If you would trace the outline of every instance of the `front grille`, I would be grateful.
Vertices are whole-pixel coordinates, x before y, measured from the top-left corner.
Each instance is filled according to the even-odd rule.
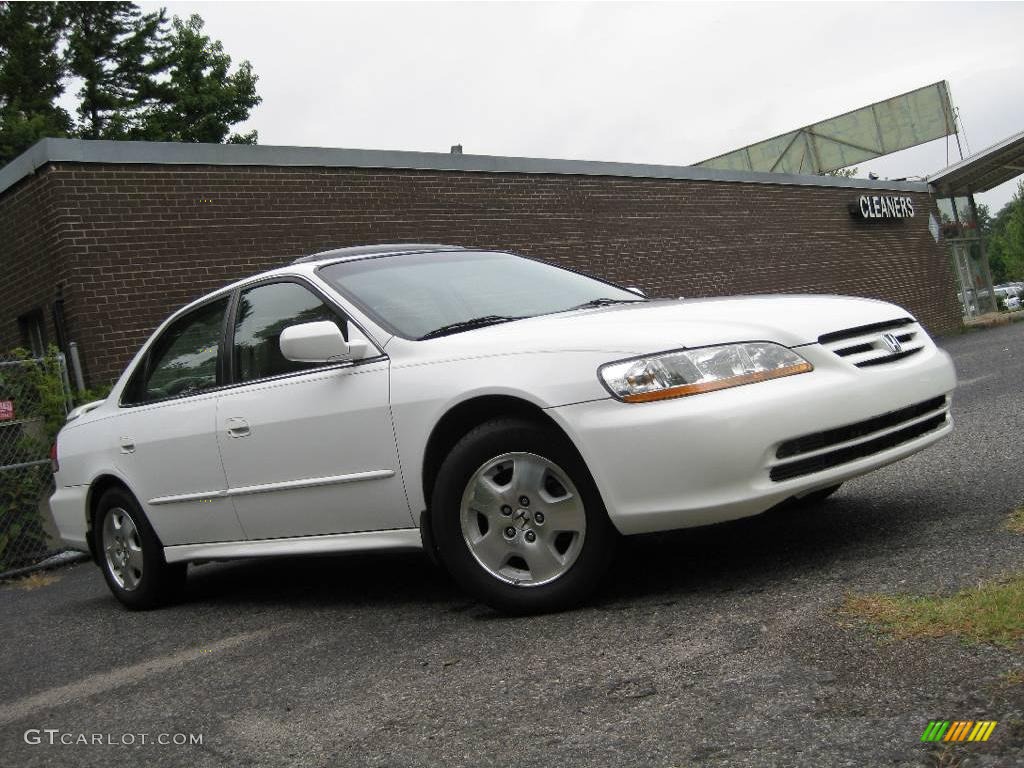
[[[776,482],[815,473],[884,451],[910,441],[942,426],[947,420],[946,397],[937,397],[924,402],[849,425],[799,437],[780,444],[776,451],[776,459],[785,461],[772,467],[769,472],[771,480]],[[907,424],[903,428],[889,431],[902,424]],[[788,459],[814,453],[804,458]]]
[[[875,357],[855,363],[859,367],[867,367],[891,363],[904,358],[908,357],[921,351],[920,347],[894,353],[881,357]]]
[[[880,333],[915,323],[911,318],[903,318],[897,320],[871,324],[826,334],[819,337],[818,342],[824,345],[830,345],[835,342],[869,334]]]
[[[818,342],[838,356],[861,368],[890,363],[906,358],[923,350],[927,342],[927,336],[912,318],[903,318],[896,320],[866,325],[825,334],[818,338]],[[883,336],[890,334],[899,342],[895,350],[885,343]]]
[[[783,459],[857,439],[911,420],[941,408],[945,403],[945,397],[940,396],[924,402],[853,424],[803,436],[781,443],[776,452],[776,458]]]

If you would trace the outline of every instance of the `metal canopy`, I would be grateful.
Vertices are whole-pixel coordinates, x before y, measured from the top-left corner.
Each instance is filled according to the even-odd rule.
[[[965,196],[971,193],[985,192],[1024,173],[1024,132],[1020,132],[928,177],[927,181],[933,186],[937,194],[942,197]]]
[[[739,171],[753,171],[800,174],[822,174],[924,143],[955,133],[955,122],[947,84],[941,81],[792,131],[694,164],[700,167]]]

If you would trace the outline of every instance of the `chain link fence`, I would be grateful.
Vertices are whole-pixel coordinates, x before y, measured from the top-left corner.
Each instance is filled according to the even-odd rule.
[[[50,514],[47,500],[53,489],[53,474],[49,449],[64,420],[72,401],[64,357],[53,350],[44,357],[34,358],[16,352],[0,356],[0,575],[32,564],[61,550],[62,546]]]

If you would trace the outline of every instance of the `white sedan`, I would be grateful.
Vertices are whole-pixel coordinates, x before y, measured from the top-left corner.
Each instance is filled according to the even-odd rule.
[[[475,596],[509,613],[554,610],[578,603],[594,588],[608,565],[618,535],[684,528],[755,515],[791,498],[823,499],[844,481],[911,455],[950,433],[950,395],[957,382],[951,360],[903,308],[879,301],[850,297],[769,295],[695,300],[651,300],[632,290],[542,262],[501,252],[407,244],[343,249],[321,253],[223,288],[181,309],[160,326],[131,362],[106,400],[73,411],[54,448],[57,488],[50,507],[66,543],[92,553],[116,598],[131,608],[155,607],[181,592],[188,562],[282,555],[423,547]]]

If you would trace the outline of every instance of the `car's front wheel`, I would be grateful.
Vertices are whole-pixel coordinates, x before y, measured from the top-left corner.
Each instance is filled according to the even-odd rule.
[[[432,498],[431,517],[437,549],[444,564],[462,586],[496,608],[513,614],[558,610],[580,603],[598,584],[612,556],[617,533],[611,525],[590,474],[573,446],[561,435],[542,425],[518,419],[499,419],[476,427],[455,446],[441,467]]]
[[[98,504],[94,528],[98,549],[98,560],[108,586],[117,599],[127,607],[133,609],[146,609],[165,604],[178,596],[184,585],[187,567],[185,563],[168,564],[164,559],[163,550],[158,538],[133,497],[123,488],[111,488],[104,493]]]

